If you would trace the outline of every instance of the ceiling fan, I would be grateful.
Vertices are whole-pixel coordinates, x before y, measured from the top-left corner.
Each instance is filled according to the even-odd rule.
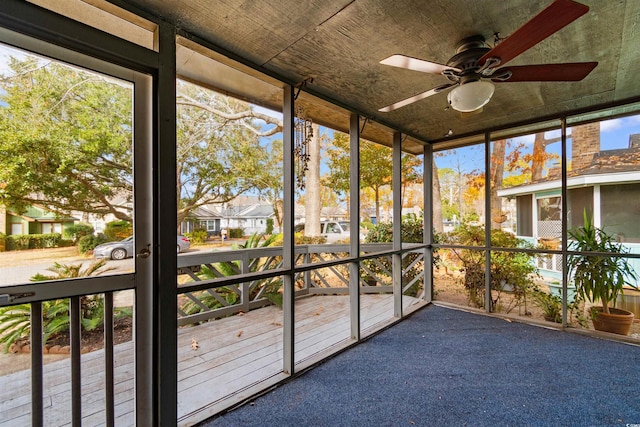
[[[511,60],[588,12],[589,7],[571,0],[556,0],[508,37],[500,41],[492,48],[487,47],[484,36],[476,35],[458,42],[456,53],[445,65],[401,55],[393,55],[381,61],[381,64],[423,72],[444,75],[450,82],[379,109],[380,112],[389,112],[452,88],[448,95],[448,101],[453,109],[463,112],[470,112],[478,110],[488,103],[495,91],[492,82],[579,81],[586,77],[599,63],[595,62],[527,65],[504,67]]]

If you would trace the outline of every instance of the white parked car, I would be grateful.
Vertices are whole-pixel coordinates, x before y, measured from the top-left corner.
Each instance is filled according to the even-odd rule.
[[[348,221],[321,221],[321,236],[326,238],[327,243],[335,243],[339,241],[346,241],[350,239],[350,225]],[[295,226],[294,231],[304,233],[304,224],[299,224]],[[361,240],[363,237],[361,234]]]

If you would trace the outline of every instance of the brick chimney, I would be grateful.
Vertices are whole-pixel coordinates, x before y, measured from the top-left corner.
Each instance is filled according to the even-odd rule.
[[[600,150],[600,122],[595,122],[572,127],[571,139],[572,139],[571,147],[572,151],[572,170],[577,171],[590,165],[594,157]]]

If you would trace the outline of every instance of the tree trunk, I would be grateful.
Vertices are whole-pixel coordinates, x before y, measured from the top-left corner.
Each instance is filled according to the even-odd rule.
[[[376,223],[379,224],[381,223],[380,210],[380,203],[379,198],[380,198],[379,194],[380,188],[381,187],[377,186],[373,188],[375,197],[375,205]]]
[[[305,236],[318,236],[321,234],[320,223],[321,214],[320,175],[320,129],[318,124],[314,123],[312,125],[313,135],[309,143],[309,156],[308,169],[306,174],[305,195]]]
[[[491,168],[490,173],[491,179],[489,183],[490,187],[491,222],[491,229],[500,229],[503,221],[501,220],[502,214],[502,198],[497,195],[498,190],[502,188],[506,142],[505,139],[494,141],[493,150],[491,157]]]
[[[531,169],[532,177],[532,182],[536,182],[542,179],[543,175],[544,165],[546,158],[545,152],[547,143],[545,140],[543,131],[539,133],[535,134],[535,137],[533,149],[533,156]]]
[[[437,167],[434,161],[433,164],[432,182],[433,180],[432,198],[431,202],[433,211],[433,227],[435,232],[441,233],[444,231],[443,226],[442,204],[440,184]],[[427,198],[425,202],[426,205],[429,201]],[[428,206],[425,206],[425,209],[428,209]]]

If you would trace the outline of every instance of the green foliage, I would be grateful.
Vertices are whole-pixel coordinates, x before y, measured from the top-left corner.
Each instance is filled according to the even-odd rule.
[[[492,250],[490,254],[490,286],[493,291],[491,297],[491,311],[495,310],[499,305],[502,292],[507,291],[513,295],[512,303],[504,308],[507,313],[524,300],[526,305],[526,297],[534,285],[534,279],[537,275],[537,268],[533,260],[534,255],[529,253]],[[470,303],[478,307],[484,307],[486,290],[485,283],[485,251],[481,248],[477,249],[469,249],[451,248],[453,252],[461,263],[464,271],[464,284]],[[453,243],[466,246],[484,246],[485,238],[484,228],[463,223],[452,232],[442,235],[443,243]],[[501,230],[495,229],[490,233],[492,245],[501,248],[534,248],[529,243]]]
[[[190,239],[191,243],[196,244],[202,244],[206,241],[208,237],[208,233],[206,229],[202,228],[195,228],[192,232],[188,233],[185,233],[188,238]]]
[[[128,221],[120,220],[112,221],[106,224],[105,227],[104,233],[109,241],[117,241],[125,239],[133,234],[133,229],[132,224]]]
[[[38,273],[31,277],[31,282],[36,282],[52,280],[86,277],[96,276],[115,269],[114,267],[106,267],[107,259],[102,259],[91,262],[84,270],[82,263],[78,264],[62,264],[57,262],[56,261],[52,267],[46,269],[55,274],[53,275],[45,275]]]
[[[94,229],[92,225],[84,223],[77,223],[72,225],[65,228],[64,233],[64,237],[71,238],[76,244],[79,240],[81,238],[88,235],[92,235],[94,233]]]
[[[267,218],[266,221],[266,232],[264,233],[271,235],[269,234],[273,234],[274,228],[274,222],[273,218]]]
[[[422,219],[414,216],[416,215],[410,215],[403,218],[401,226],[401,237],[403,242],[410,243],[422,243],[424,240],[424,236]],[[365,238],[365,243],[371,243],[392,242],[393,238],[393,225],[391,222],[375,224],[368,232]]]
[[[532,294],[534,304],[542,310],[544,319],[551,322],[560,323],[562,322],[562,301],[560,297],[556,295],[552,295],[548,293],[536,290]]]
[[[50,233],[46,234],[15,235],[5,236],[6,250],[18,250],[37,249],[58,247],[60,245],[61,237],[61,233]]]
[[[229,231],[229,238],[242,238],[244,235],[244,230],[241,228],[230,228]]]
[[[574,228],[568,232],[571,241],[569,246],[570,250],[578,252],[598,252],[610,254],[602,256],[583,254],[569,256],[567,263],[568,272],[573,281],[577,294],[582,298],[590,302],[601,301],[604,313],[609,313],[609,305],[614,306],[619,294],[624,299],[623,289],[625,285],[638,289],[637,282],[638,278],[632,266],[624,255],[630,251],[624,248],[621,244],[616,242],[613,236],[608,234],[602,229],[594,226],[584,211],[584,226]]]
[[[424,237],[422,220],[414,215],[409,215],[404,217],[401,226],[401,237],[403,242],[412,243],[423,243]],[[393,235],[392,231],[393,223],[378,223],[369,230],[365,239],[365,243],[377,243],[392,242]],[[424,266],[422,262],[418,263],[408,270],[406,269],[418,258],[419,254],[413,253],[408,253],[403,256],[402,267],[404,272],[403,277],[403,282],[410,282],[421,274]],[[385,257],[380,259],[362,261],[364,266],[379,279],[384,278],[392,268],[391,261],[389,258]],[[405,291],[405,295],[416,296],[422,287],[422,281],[417,281],[411,288]],[[363,279],[372,285],[378,281],[367,273],[363,273]]]
[[[83,254],[85,254],[90,251],[94,249],[97,245],[108,242],[108,240],[102,233],[97,236],[93,235],[89,235],[81,237],[78,242],[78,251]]]
[[[116,84],[109,78],[52,61],[43,61],[32,56],[10,58],[7,70],[0,83],[0,138],[3,142],[0,146],[0,182],[5,183],[0,191],[0,197],[4,202],[20,211],[32,204],[36,203],[53,212],[76,210],[101,214],[115,213],[129,219],[130,213],[118,206],[113,206],[105,202],[124,194],[131,201],[132,113],[132,85]]]
[[[181,306],[181,310],[188,315],[202,311],[204,305],[208,309],[213,309],[238,303],[240,296],[239,291],[234,287],[221,287],[214,290],[203,291],[193,295],[197,300],[190,299]],[[282,280],[271,278],[253,282],[250,293],[249,298],[253,299],[260,293],[271,302],[279,306],[282,304],[281,295],[279,291],[282,285]],[[211,267],[203,266],[199,273],[199,277],[206,280],[237,275],[241,270],[240,261],[227,261],[216,263]],[[254,233],[245,243],[235,246],[235,249],[246,249],[264,247],[277,246],[279,235],[271,235],[267,237],[263,234]],[[259,271],[264,267],[265,261],[258,261],[250,264],[250,272]],[[220,297],[224,302],[220,301]]]
[[[4,344],[4,351],[7,352],[12,344],[18,340],[29,338],[31,325],[30,314],[30,304],[22,304],[0,308],[0,344]],[[69,299],[59,299],[42,302],[43,324],[43,344],[51,337],[69,330]],[[83,269],[82,264],[72,265],[61,264],[56,262],[52,267],[48,268],[54,275],[35,274],[31,279],[33,282],[95,276],[113,269],[105,268],[106,260],[98,260]],[[101,294],[81,296],[80,303],[81,325],[82,330],[91,331],[103,324],[104,314],[104,300]],[[131,316],[131,311],[127,309],[115,310],[115,317]]]

